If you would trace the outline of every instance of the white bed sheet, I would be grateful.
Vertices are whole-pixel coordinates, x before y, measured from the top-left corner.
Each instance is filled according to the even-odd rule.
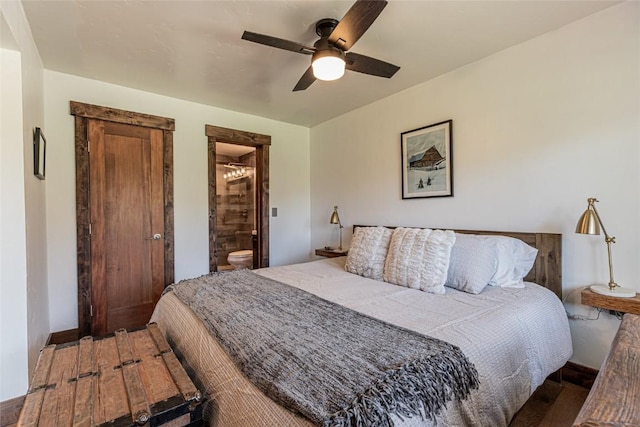
[[[256,270],[258,274],[292,285],[365,314],[457,345],[475,365],[479,373],[480,387],[461,403],[451,402],[434,424],[418,419],[400,420],[395,424],[403,427],[426,426],[506,426],[516,412],[548,375],[562,367],[571,355],[572,347],[568,323],[562,302],[551,291],[529,282],[523,289],[488,287],[478,296],[447,288],[445,295],[435,295],[357,276],[344,270],[345,257],[340,257],[300,264]],[[220,347],[213,342],[214,351],[201,343],[208,340],[201,331],[185,334],[183,328],[194,321],[195,315],[170,294],[161,299],[152,318],[165,332],[203,383],[204,391],[216,401],[216,410],[209,423],[220,426],[300,426],[308,424],[305,420],[281,408],[245,380],[235,366],[221,366],[231,362]],[[215,359],[218,370],[223,369],[225,376],[213,374],[207,359]],[[179,311],[185,310],[182,317],[188,322],[171,319]],[[194,338],[198,345],[188,342]]]

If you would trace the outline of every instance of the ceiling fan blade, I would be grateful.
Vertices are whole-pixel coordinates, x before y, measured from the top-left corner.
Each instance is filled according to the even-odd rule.
[[[382,77],[390,78],[401,68],[397,66],[377,59],[351,52],[346,53],[346,61],[345,68],[349,70],[371,75]]]
[[[243,32],[242,39],[269,46],[294,52],[304,54],[310,55],[315,52],[315,48],[311,47],[295,42],[270,36],[260,34],[246,31]]]
[[[349,50],[367,30],[380,14],[387,4],[387,0],[357,0],[348,11],[335,28],[329,37],[328,41],[342,50],[345,51]]]
[[[310,66],[303,75],[298,82],[294,88],[293,91],[299,91],[307,89],[316,79],[316,77],[314,76],[312,67]]]

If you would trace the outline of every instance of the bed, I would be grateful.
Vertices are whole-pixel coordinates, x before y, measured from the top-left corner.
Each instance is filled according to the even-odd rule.
[[[446,287],[444,294],[439,295],[367,278],[345,271],[346,257],[333,258],[292,265],[255,270],[258,275],[281,282],[374,318],[457,346],[476,367],[480,385],[462,401],[451,401],[432,421],[419,416],[409,417],[390,416],[396,426],[466,426],[479,425],[506,426],[517,411],[548,376],[561,368],[571,356],[572,348],[567,319],[560,299],[561,287],[561,235],[545,233],[504,233],[457,230],[459,234],[499,234],[518,239],[537,249],[535,263],[524,279],[523,287],[515,288],[488,286],[477,295]],[[157,322],[199,387],[207,397],[205,412],[210,425],[227,427],[280,426],[311,426],[316,424],[276,403],[244,376],[242,372],[196,314],[172,292],[167,292],[158,302],[151,320]]]

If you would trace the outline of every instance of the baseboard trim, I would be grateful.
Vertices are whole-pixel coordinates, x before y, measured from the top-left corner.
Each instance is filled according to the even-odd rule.
[[[0,402],[0,427],[4,427],[12,425],[17,423],[22,405],[24,400],[25,396],[20,396],[18,397]]]
[[[594,369],[568,361],[562,369],[562,380],[588,389],[590,390],[599,371]]]

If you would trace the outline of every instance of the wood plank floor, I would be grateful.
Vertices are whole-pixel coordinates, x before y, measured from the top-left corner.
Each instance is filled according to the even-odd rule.
[[[531,397],[516,415],[508,427],[571,427],[589,392],[588,389],[569,383],[564,382],[560,384],[547,380]]]

